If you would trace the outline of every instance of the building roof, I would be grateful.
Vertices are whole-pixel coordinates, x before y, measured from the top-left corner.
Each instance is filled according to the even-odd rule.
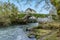
[[[27,12],[29,10],[31,13],[33,11],[35,14],[36,12],[34,9],[28,8],[24,11]]]

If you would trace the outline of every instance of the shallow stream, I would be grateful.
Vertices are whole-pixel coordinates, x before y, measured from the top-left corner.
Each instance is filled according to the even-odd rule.
[[[30,23],[26,25],[16,25],[4,28],[0,28],[0,40],[37,40],[34,38],[28,38],[27,34],[25,33],[29,33],[25,31],[26,26],[28,28],[30,28],[38,26],[38,23]]]

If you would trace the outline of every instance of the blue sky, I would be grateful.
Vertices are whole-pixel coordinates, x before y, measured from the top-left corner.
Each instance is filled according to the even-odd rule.
[[[20,5],[15,1],[14,0],[10,0],[11,3],[13,3],[17,6],[20,11],[24,11],[28,8],[32,8],[32,9],[36,10],[37,14],[38,13],[48,14],[49,13],[49,9],[48,11],[45,9],[41,7],[45,5],[45,1],[41,2],[38,7],[35,7],[36,1],[37,0],[32,1],[30,6],[29,4],[24,5],[24,4],[26,1],[21,2]],[[3,0],[5,1],[1,0],[0,1],[5,2],[9,1],[7,0]],[[41,11],[41,9],[42,9],[42,10]]]

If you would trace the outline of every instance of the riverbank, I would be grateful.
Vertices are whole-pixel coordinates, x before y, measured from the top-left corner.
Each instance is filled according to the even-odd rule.
[[[56,21],[55,22],[51,22],[51,23],[43,23],[38,26],[39,26],[31,29],[31,34],[30,35],[32,35],[32,34],[35,35],[36,38],[38,39],[41,40],[41,38],[45,40],[59,40],[59,37],[60,37],[60,31],[59,30],[60,30],[60,22],[56,22]],[[49,34],[49,35],[46,35],[46,33]],[[50,34],[52,32],[52,35]],[[44,34],[47,36],[44,36]],[[52,32],[54,30],[54,32]],[[42,38],[43,35],[43,38]],[[42,30],[41,30],[42,29]],[[50,30],[50,31],[49,31]],[[50,36],[49,36],[50,35]],[[40,38],[41,37],[41,38]]]
[[[26,15],[29,16],[29,15],[21,13],[20,14],[11,14],[11,15],[8,15],[10,13],[6,14],[6,15],[2,14],[0,14],[5,16],[1,16],[1,18],[0,18],[0,24],[1,26],[7,26],[11,24],[25,24],[28,23],[28,20],[29,18],[25,17]],[[38,18],[38,17],[46,17],[47,15],[44,14],[31,14],[30,16],[33,16],[35,17]],[[8,15],[8,16],[7,15]],[[25,17],[25,18],[24,17]],[[24,18],[24,19],[23,18]],[[34,22],[35,22],[35,21]]]

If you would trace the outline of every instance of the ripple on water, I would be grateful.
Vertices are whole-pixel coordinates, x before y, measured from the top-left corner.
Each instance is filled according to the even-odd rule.
[[[15,26],[15,28],[11,28],[9,27],[5,29],[0,29],[0,40],[37,40],[33,38],[31,39],[27,37],[27,34],[25,34],[26,30],[24,33],[23,28],[19,28],[22,26],[18,25],[20,26]]]

